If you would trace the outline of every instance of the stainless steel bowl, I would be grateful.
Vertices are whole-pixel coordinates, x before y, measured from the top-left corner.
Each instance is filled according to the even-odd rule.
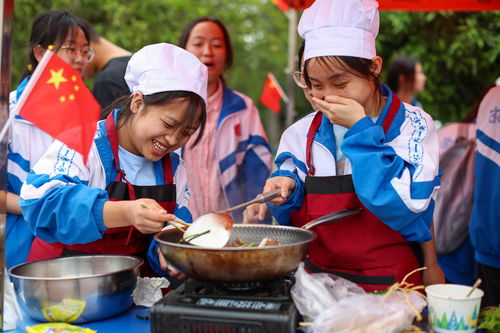
[[[117,314],[129,308],[133,302],[131,295],[136,285],[140,266],[144,261],[131,256],[111,255],[91,255],[85,256],[67,257],[43,260],[26,263],[12,267],[9,271],[13,281],[18,301],[23,310],[32,318],[39,321],[60,321],[76,323],[82,323],[107,318]]]

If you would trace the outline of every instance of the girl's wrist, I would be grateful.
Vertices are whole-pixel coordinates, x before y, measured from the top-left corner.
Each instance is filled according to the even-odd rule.
[[[108,201],[104,204],[103,211],[103,218],[104,224],[106,228],[112,228],[128,226],[132,223],[128,222],[129,214],[123,213],[126,211],[125,207],[129,201]]]

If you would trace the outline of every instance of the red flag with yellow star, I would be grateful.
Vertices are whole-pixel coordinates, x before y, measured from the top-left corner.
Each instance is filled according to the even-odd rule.
[[[260,98],[260,102],[265,106],[277,113],[279,113],[281,109],[280,101],[282,97],[288,103],[288,99],[283,91],[278,82],[272,73],[268,73],[265,81],[263,90]]]
[[[28,83],[17,105],[18,114],[45,132],[83,155],[84,162],[86,163],[96,129],[96,124],[99,119],[100,106],[92,94],[86,87],[79,73],[52,51],[47,50],[38,65]]]

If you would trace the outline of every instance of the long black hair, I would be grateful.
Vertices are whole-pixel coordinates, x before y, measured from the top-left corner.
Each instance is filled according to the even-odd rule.
[[[90,40],[89,23],[85,20],[64,10],[52,10],[37,15],[34,19],[31,30],[27,68],[21,77],[20,82],[27,76],[31,75],[39,63],[34,54],[34,48],[38,45],[45,49],[50,45],[54,45],[58,43],[62,43],[70,32],[76,35],[78,27],[82,30],[88,42]]]
[[[390,63],[388,68],[387,75],[387,84],[394,92],[398,93],[401,88],[399,80],[400,75],[403,75],[405,82],[409,84],[413,87],[415,80],[415,75],[416,67],[417,63],[420,63],[419,59],[406,55],[399,55]]]
[[[188,106],[185,111],[183,119],[179,123],[183,125],[182,128],[193,128],[200,129],[196,138],[192,145],[193,147],[199,143],[203,135],[206,122],[206,106],[204,100],[198,95],[189,91],[168,91],[166,92],[161,92],[149,95],[143,95],[143,100],[145,105],[166,105],[173,102],[177,99],[186,100],[188,101]],[[133,114],[130,108],[133,95],[127,95],[117,99],[111,104],[102,110],[101,115],[101,119],[106,118],[114,109],[119,109],[117,120],[117,129],[129,121]],[[202,112],[200,119],[196,122],[196,116],[200,107]]]

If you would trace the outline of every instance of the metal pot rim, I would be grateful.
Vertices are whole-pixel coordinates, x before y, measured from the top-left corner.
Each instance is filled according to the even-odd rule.
[[[177,232],[177,229],[172,229],[164,230],[159,232],[154,235],[154,239],[159,243],[173,247],[180,248],[202,251],[210,250],[211,251],[264,251],[279,248],[284,248],[289,247],[296,246],[309,243],[315,240],[318,235],[313,231],[290,226],[274,225],[252,224],[239,224],[234,226],[236,228],[243,228],[258,227],[263,229],[268,228],[276,228],[285,229],[304,232],[312,235],[312,239],[298,242],[282,244],[273,246],[267,246],[259,248],[257,247],[235,247],[213,248],[202,247],[194,245],[171,242],[160,239],[160,236],[166,233]]]
[[[101,277],[105,276],[135,269],[141,266],[144,262],[144,260],[134,256],[124,255],[106,255],[96,254],[94,255],[85,255],[77,256],[61,257],[44,259],[22,263],[10,268],[8,271],[9,275],[16,278],[26,280],[39,280],[54,281],[73,280],[77,280],[91,278]],[[46,261],[55,261],[70,260],[73,258],[94,258],[96,257],[125,257],[133,259],[137,261],[137,263],[129,267],[118,270],[97,274],[90,274],[86,276],[76,277],[32,277],[13,273],[13,271],[21,267],[30,265],[36,263]]]

